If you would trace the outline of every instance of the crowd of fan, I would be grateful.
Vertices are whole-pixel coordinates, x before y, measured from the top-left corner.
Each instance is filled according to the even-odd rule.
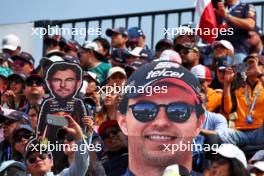
[[[206,118],[199,136],[195,140],[196,144],[218,144],[227,143],[232,144],[228,148],[223,147],[218,155],[199,151],[193,151],[193,173],[199,175],[216,175],[220,173],[228,175],[246,175],[250,172],[259,175],[264,175],[264,129],[263,125],[264,119],[264,85],[262,81],[264,68],[264,37],[261,29],[257,26],[251,29],[240,29],[236,26],[235,34],[230,38],[220,39],[209,45],[200,45],[199,37],[187,32],[183,35],[178,35],[172,40],[163,38],[157,42],[153,51],[146,43],[146,36],[141,28],[135,27],[127,29],[122,27],[106,30],[106,34],[111,40],[111,44],[107,39],[99,37],[91,41],[87,41],[82,45],[73,40],[66,40],[60,35],[49,36],[44,40],[45,54],[37,66],[31,54],[23,51],[23,46],[18,37],[11,33],[2,39],[2,51],[0,58],[1,127],[0,160],[1,164],[0,173],[18,173],[22,174],[26,171],[34,175],[35,170],[44,170],[51,171],[51,163],[52,158],[49,153],[36,155],[32,152],[24,150],[28,141],[35,136],[41,104],[45,98],[51,96],[45,84],[45,73],[53,63],[61,61],[79,64],[83,70],[83,84],[78,96],[82,99],[93,121],[89,125],[94,129],[93,142],[102,144],[102,150],[98,152],[89,152],[90,162],[87,175],[99,175],[118,176],[124,174],[128,166],[128,153],[126,136],[122,133],[116,120],[118,104],[123,92],[107,92],[106,87],[122,87],[131,74],[143,65],[160,60],[172,61],[182,65],[193,73],[200,82],[202,90],[201,98],[204,104]],[[67,168],[73,169],[72,164],[78,170],[81,164],[76,161],[74,152],[68,150],[63,153],[67,156],[59,168],[52,168],[55,173],[63,172]],[[75,144],[80,137],[76,131],[75,135],[64,134],[60,136],[64,143]],[[38,160],[48,160],[44,168],[39,168],[33,165]],[[73,122],[72,128],[79,130],[78,125]],[[191,30],[192,25],[187,24],[185,30]]]

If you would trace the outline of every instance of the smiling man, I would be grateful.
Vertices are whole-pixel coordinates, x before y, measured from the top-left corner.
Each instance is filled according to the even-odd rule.
[[[192,168],[192,153],[191,148],[192,140],[199,134],[202,122],[204,118],[202,105],[198,97],[200,89],[198,80],[187,70],[178,64],[173,62],[166,62],[163,61],[147,64],[134,72],[128,80],[126,86],[126,90],[132,86],[138,87],[141,86],[152,86],[156,91],[150,96],[146,96],[148,94],[126,91],[119,107],[118,122],[124,134],[128,136],[129,163],[129,167],[125,175],[128,176],[133,175],[148,176],[146,175],[158,176],[162,175],[166,167],[176,164],[180,166],[180,174],[183,170],[191,172]],[[167,86],[167,91],[158,92],[157,89],[161,86]],[[181,147],[182,144],[188,147],[186,150],[175,150],[176,146]],[[185,172],[184,175],[190,175]]]

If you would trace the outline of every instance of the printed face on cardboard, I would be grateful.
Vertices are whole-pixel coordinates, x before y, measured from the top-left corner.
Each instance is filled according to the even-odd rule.
[[[47,72],[45,80],[50,91],[53,96],[60,99],[64,99],[73,97],[78,93],[82,83],[82,69],[76,64],[64,62],[57,62],[52,65]]]

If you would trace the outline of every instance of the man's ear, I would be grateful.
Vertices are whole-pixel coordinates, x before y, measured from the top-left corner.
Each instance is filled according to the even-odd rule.
[[[200,133],[200,131],[205,120],[205,114],[201,115],[197,121],[197,128],[195,134],[197,137]]]
[[[126,115],[122,114],[118,111],[117,114],[117,121],[119,125],[119,126],[124,134],[127,136],[128,135],[127,124],[127,120]]]

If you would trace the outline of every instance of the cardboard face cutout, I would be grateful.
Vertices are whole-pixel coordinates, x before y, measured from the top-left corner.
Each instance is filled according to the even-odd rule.
[[[85,128],[81,120],[87,113],[84,104],[81,99],[77,98],[79,92],[82,85],[82,79],[83,75],[81,67],[77,64],[64,62],[54,62],[46,72],[45,82],[50,92],[51,97],[43,101],[40,112],[38,123],[37,133],[36,134],[47,140],[51,143],[58,141],[57,134],[58,130],[62,128],[62,126],[67,126],[69,121],[63,116],[68,115],[72,116],[77,123],[84,129]]]

